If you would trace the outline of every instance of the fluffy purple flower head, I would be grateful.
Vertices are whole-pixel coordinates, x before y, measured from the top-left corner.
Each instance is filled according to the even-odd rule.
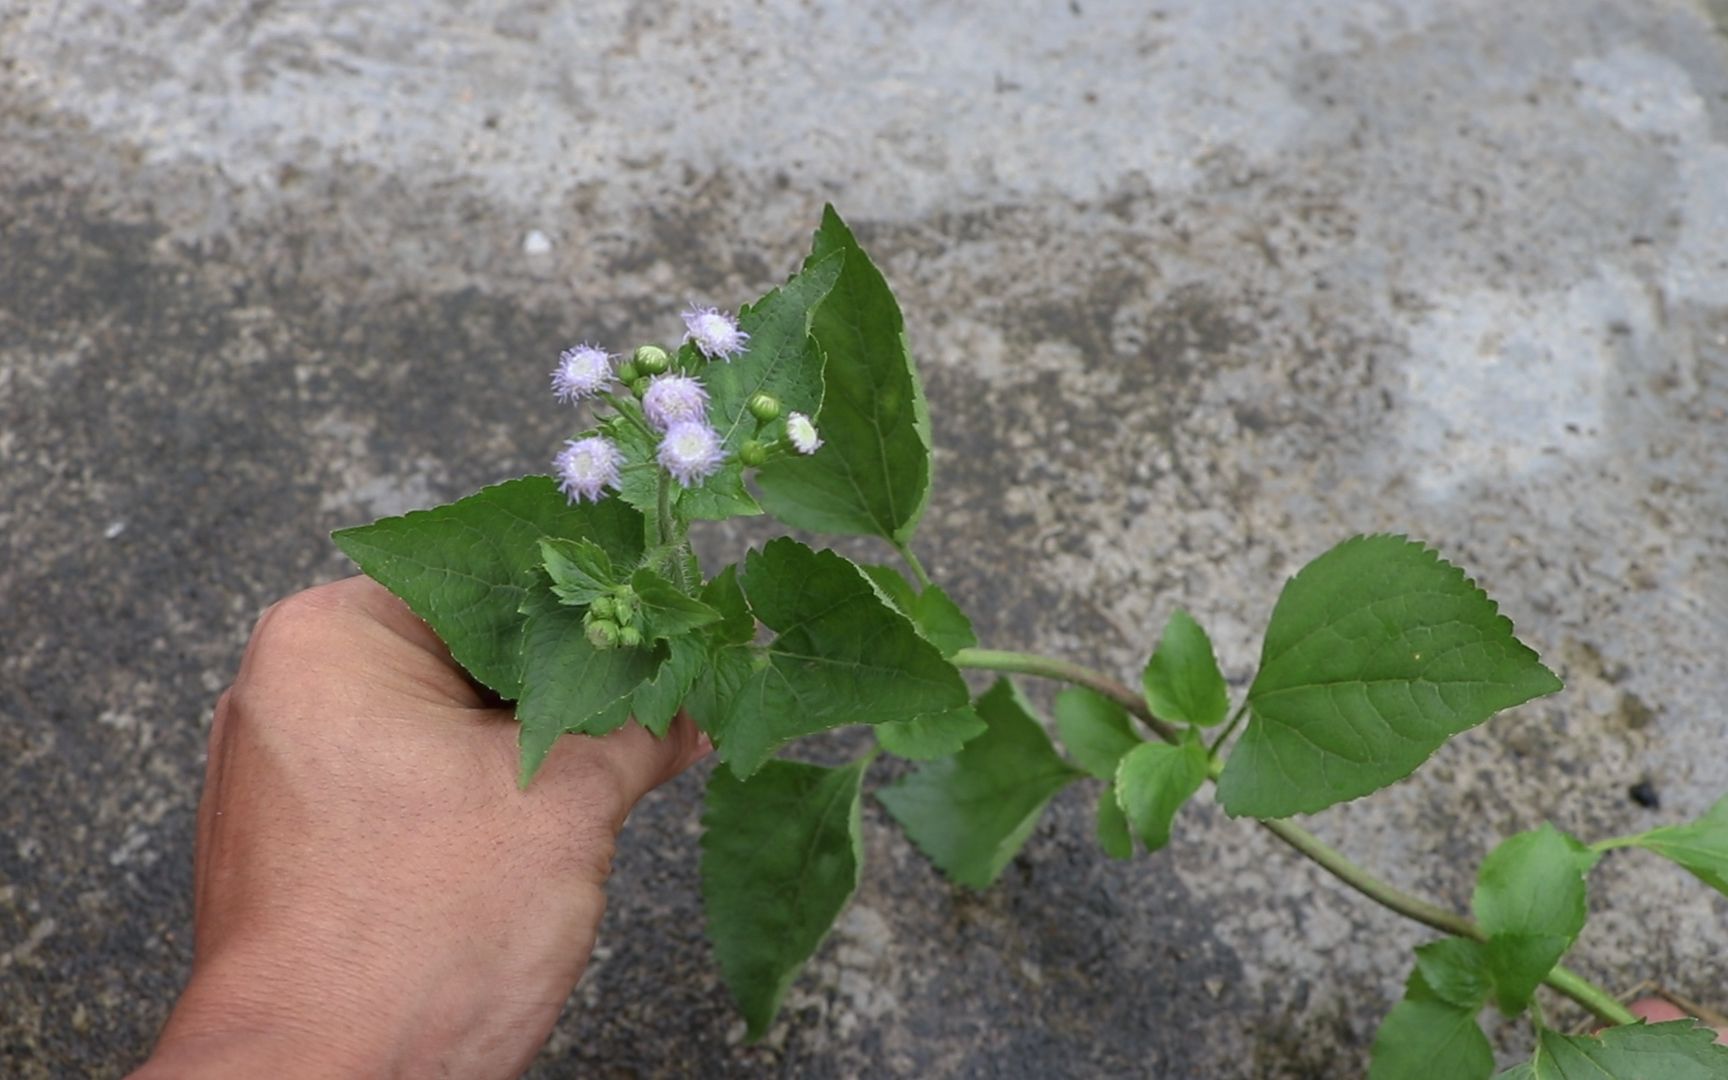
[[[718,434],[704,422],[699,420],[686,420],[671,425],[660,442],[657,454],[658,461],[685,489],[714,474],[720,467],[724,457],[723,448]]]
[[[705,421],[708,395],[699,380],[688,376],[668,374],[652,378],[641,400],[647,420],[656,430],[664,432],[676,424],[687,421]]]
[[[612,356],[592,345],[583,344],[563,351],[560,355],[558,366],[551,374],[551,387],[558,400],[568,403],[574,403],[599,393],[609,385],[613,379]]]
[[[814,454],[823,444],[813,423],[805,414],[794,411],[787,417],[786,434],[793,446],[800,454],[807,455]]]
[[[687,328],[686,341],[693,341],[704,355],[711,359],[729,360],[743,353],[749,338],[748,334],[740,330],[736,320],[714,308],[701,308],[694,305],[681,316]]]
[[[561,490],[573,503],[585,500],[597,502],[603,498],[603,489],[607,487],[617,489],[620,483],[619,470],[623,460],[621,453],[611,442],[600,436],[591,436],[577,440],[569,440],[554,460]]]

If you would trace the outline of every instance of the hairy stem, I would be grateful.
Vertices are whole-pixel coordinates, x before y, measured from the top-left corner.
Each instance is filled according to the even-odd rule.
[[[905,543],[898,541],[891,541],[892,545],[913,573],[921,588],[928,588],[932,585],[932,581],[914,552]]]
[[[1286,819],[1256,819],[1258,823],[1348,886],[1391,911],[1443,932],[1479,941],[1487,936],[1476,923],[1419,897],[1406,893],[1379,879],[1306,830]],[[1176,729],[1153,715],[1143,696],[1104,674],[1066,661],[1026,653],[972,648],[960,650],[951,658],[958,667],[1032,675],[1084,686],[1122,705],[1166,742],[1175,742]],[[1543,981],[1551,988],[1567,996],[1605,1022],[1613,1024],[1635,1023],[1637,1018],[1606,991],[1564,967],[1556,966]],[[1208,778],[1215,780],[1223,764],[1214,758]]]

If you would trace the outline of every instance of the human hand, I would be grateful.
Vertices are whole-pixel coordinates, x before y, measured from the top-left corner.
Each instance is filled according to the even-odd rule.
[[[296,594],[271,608],[257,624],[234,683],[217,704],[197,825],[194,972],[151,1057],[133,1079],[271,1074],[274,1080],[305,1076],[515,1077],[543,1044],[589,957],[604,904],[603,890],[617,834],[635,801],[706,754],[707,744],[684,715],[662,741],[633,724],[603,738],[561,739],[529,790],[516,790],[516,727],[510,709],[491,706],[457,668],[436,636],[397,599],[367,578],[356,577]]]

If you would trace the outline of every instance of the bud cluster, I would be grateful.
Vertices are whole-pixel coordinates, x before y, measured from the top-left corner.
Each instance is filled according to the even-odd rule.
[[[587,640],[595,649],[606,650],[619,647],[632,648],[640,646],[645,640],[642,616],[634,592],[628,584],[615,587],[611,595],[598,597],[591,601],[583,620]]]
[[[596,398],[623,412],[625,408],[612,394],[620,383],[639,402],[640,415],[631,422],[645,426],[658,440],[653,460],[683,488],[695,487],[720,470],[726,459],[725,444],[708,419],[709,394],[701,379],[701,369],[713,361],[728,362],[746,351],[749,338],[734,318],[716,309],[692,307],[683,314],[687,342],[694,344],[698,362],[694,369],[675,370],[675,359],[657,345],[640,345],[622,365],[601,348],[585,343],[563,351],[551,376],[551,388],[558,401],[574,405]],[[573,502],[600,501],[609,489],[618,491],[626,456],[606,434],[591,434],[568,441],[553,462],[560,490]],[[808,416],[795,411],[787,414],[783,439],[764,440],[762,428],[781,417],[781,402],[771,394],[759,392],[750,397],[745,407],[756,422],[756,437],[745,441],[737,452],[741,464],[756,468],[787,448],[812,455],[823,444]],[[589,637],[597,647],[639,643],[640,633],[627,618],[617,618],[602,611],[589,613]]]

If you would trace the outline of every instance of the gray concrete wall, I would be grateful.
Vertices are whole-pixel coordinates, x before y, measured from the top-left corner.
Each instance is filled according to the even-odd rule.
[[[1363,529],[1411,531],[1475,571],[1570,688],[1446,746],[1418,779],[1315,819],[1317,831],[1397,882],[1462,907],[1477,860],[1497,837],[1547,819],[1591,837],[1686,817],[1728,789],[1723,701],[1728,699],[1728,43],[1708,7],[1680,0],[1062,1],[1039,4],[283,2],[0,0],[0,1073],[25,1076],[113,1075],[141,1055],[189,964],[190,841],[205,726],[258,610],[276,596],[347,571],[326,531],[542,467],[562,431],[542,384],[558,347],[586,336],[617,346],[669,334],[686,299],[734,305],[790,270],[825,199],[850,217],[900,293],[934,404],[939,481],[919,549],[974,613],[986,643],[1050,651],[1132,675],[1171,606],[1185,604],[1210,627],[1239,686],[1282,578],[1336,540]],[[979,896],[949,886],[871,809],[867,882],[764,1045],[747,1049],[700,934],[694,851],[699,775],[646,805],[629,827],[600,951],[535,1075],[1353,1076],[1424,932],[1369,907],[1208,804],[1187,811],[1172,850],[1123,866],[1094,851],[1088,791],[1064,794],[997,889]],[[1576,966],[1618,989],[1649,976],[1722,1008],[1728,979],[1728,906],[1675,870],[1626,854],[1599,870]],[[755,526],[711,530],[710,558],[767,534]],[[1663,795],[1659,813],[1632,805],[1625,787],[1647,777]]]

